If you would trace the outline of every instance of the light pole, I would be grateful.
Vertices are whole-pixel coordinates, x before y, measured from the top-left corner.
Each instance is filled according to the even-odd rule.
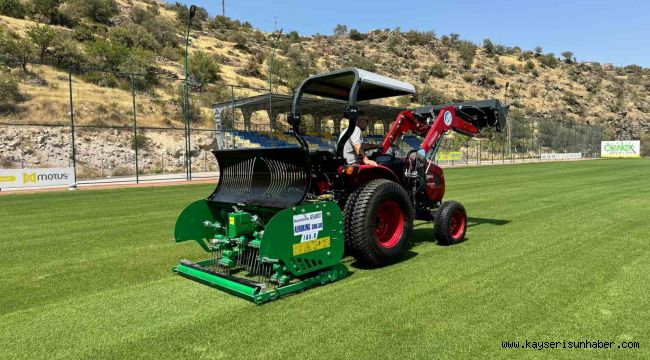
[[[273,91],[272,86],[273,61],[278,42],[282,34],[283,29],[280,30],[273,44],[272,52],[269,61],[269,114],[270,120],[269,118],[270,124],[274,124],[272,117],[273,117],[272,104],[272,95]],[[272,131],[275,129],[269,129]]]
[[[185,39],[185,50],[184,63],[185,77],[183,91],[183,111],[185,134],[185,152],[186,176],[186,180],[191,180],[191,158],[190,149],[191,145],[190,140],[189,107],[189,87],[188,83],[189,73],[188,50],[189,44],[189,35],[191,27],[191,22],[196,12],[196,6],[191,4],[188,17],[188,24]]]

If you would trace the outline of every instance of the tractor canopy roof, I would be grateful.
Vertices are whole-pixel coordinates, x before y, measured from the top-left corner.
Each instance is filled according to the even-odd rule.
[[[308,94],[342,100],[348,100],[350,105],[355,105],[357,101],[368,100],[403,95],[415,94],[415,90],[414,86],[410,84],[364,70],[351,67],[311,76],[304,80],[294,95],[293,110],[297,110],[298,103],[303,94]]]

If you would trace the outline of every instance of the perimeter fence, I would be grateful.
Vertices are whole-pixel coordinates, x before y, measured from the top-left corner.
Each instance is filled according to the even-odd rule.
[[[186,180],[219,175],[211,150],[218,147],[235,148],[266,146],[291,146],[296,144],[289,132],[285,114],[277,113],[278,104],[269,96],[268,108],[262,108],[254,114],[245,114],[236,105],[242,100],[268,94],[268,89],[246,84],[211,83],[202,85],[188,81],[188,104],[183,99],[185,79],[171,72],[154,75],[112,72],[94,69],[64,69],[47,64],[29,63],[25,72],[14,68],[20,78],[15,103],[0,108],[0,168],[43,167],[75,167],[76,183],[167,180]],[[439,162],[446,166],[555,159],[564,157],[547,154],[573,154],[565,157],[591,158],[599,156],[600,142],[611,138],[601,127],[569,122],[562,119],[537,118],[510,115],[508,127],[501,133],[487,131],[478,138],[469,138],[456,134],[447,136],[440,149]],[[318,118],[306,116],[303,129],[313,147],[324,149],[333,148],[340,130],[348,125],[333,118]],[[366,137],[371,142],[379,142],[388,128],[370,119],[373,124]],[[405,138],[399,149],[402,154],[418,146],[421,139],[411,136]],[[234,105],[220,113],[221,128],[216,125],[213,104],[230,102]],[[276,121],[271,127],[269,114],[273,114]]]

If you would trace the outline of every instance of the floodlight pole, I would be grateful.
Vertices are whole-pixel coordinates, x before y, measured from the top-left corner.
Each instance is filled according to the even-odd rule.
[[[507,138],[508,146],[508,151],[510,156],[512,154],[511,137],[511,121],[508,121],[507,123],[508,129],[507,127],[507,132],[508,140]],[[509,85],[509,82],[506,82],[505,90],[504,103],[507,103],[507,93]]]
[[[273,44],[272,51],[269,61],[269,117],[270,125],[273,123],[272,98],[273,91],[272,86],[273,62],[277,45],[281,36],[283,29],[280,30]],[[272,132],[275,129],[271,129]]]
[[[136,183],[139,184],[139,172],[138,153],[138,149],[139,143],[138,139],[137,124],[136,101],[135,82],[133,74],[130,74],[131,88],[132,94],[133,116],[133,121],[134,141],[135,161],[135,165]]]
[[[73,103],[72,80],[72,67],[69,67],[68,71],[69,91],[70,110],[71,132],[72,161],[73,169],[73,183],[70,187],[71,191],[72,190],[76,189],[77,185],[76,153],[75,132],[74,106]]]
[[[190,6],[188,18],[188,24],[185,39],[185,48],[184,65],[185,75],[183,91],[183,111],[185,134],[185,152],[186,176],[186,180],[191,180],[191,158],[190,149],[191,145],[190,140],[189,107],[189,87],[188,83],[189,73],[189,64],[188,57],[189,37],[192,18],[195,16],[196,8],[195,4]]]

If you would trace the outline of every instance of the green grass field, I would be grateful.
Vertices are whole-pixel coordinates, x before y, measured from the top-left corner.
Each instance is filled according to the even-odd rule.
[[[282,359],[549,358],[650,358],[650,160],[600,160],[594,161],[447,169],[448,198],[463,202],[471,219],[467,242],[446,248],[433,243],[430,224],[418,224],[414,232],[414,246],[408,260],[386,268],[371,270],[356,269],[351,259],[345,259],[353,274],[344,280],[258,307],[245,301],[172,274],[171,269],[182,257],[197,260],[206,256],[194,242],[174,244],[171,237],[176,217],[185,205],[212,192],[213,185],[199,185],[0,196],[0,359]],[[640,349],[502,349],[502,341],[536,341],[636,341]]]

